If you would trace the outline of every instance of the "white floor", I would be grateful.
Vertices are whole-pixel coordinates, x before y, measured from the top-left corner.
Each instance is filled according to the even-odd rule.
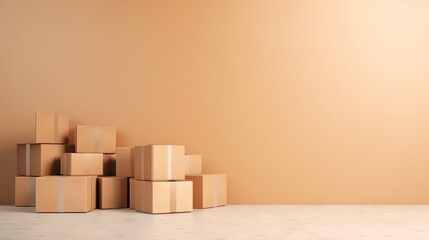
[[[429,240],[429,206],[357,206],[283,205],[253,206],[247,205],[236,205],[203,210],[196,210],[191,213],[175,214],[152,215],[135,212],[128,209],[110,210],[97,210],[84,214],[34,214],[34,208],[21,208],[10,206],[0,206],[0,240],[17,239],[21,240],[30,239],[100,239],[104,240],[115,239],[197,239],[201,240],[212,239],[287,239],[296,240],[303,239],[332,240],[339,239],[343,240],[356,239],[362,240],[371,239],[378,240],[389,239],[414,240]]]

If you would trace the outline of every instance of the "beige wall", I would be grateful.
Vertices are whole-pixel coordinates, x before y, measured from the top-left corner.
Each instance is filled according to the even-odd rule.
[[[230,204],[291,203],[406,204],[429,203],[429,2],[416,0],[354,1],[277,1],[271,0],[103,1],[64,1],[0,0],[0,203],[13,203],[13,178],[15,171],[15,143],[31,141],[33,134],[33,113],[38,110],[69,113],[75,123],[118,126],[119,145],[124,146],[152,143],[186,144],[188,153],[204,154],[204,170],[208,172],[226,172],[228,176],[228,195]]]

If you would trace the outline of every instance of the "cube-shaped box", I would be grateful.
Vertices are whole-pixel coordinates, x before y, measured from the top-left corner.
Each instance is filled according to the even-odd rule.
[[[36,179],[36,212],[88,212],[96,208],[96,176],[46,176],[44,177],[40,177]]]
[[[72,150],[72,146],[68,145],[60,144],[17,144],[17,175],[24,176],[35,176],[60,175],[60,158],[63,153],[68,152]]]
[[[97,196],[98,202],[97,207],[101,209],[107,209],[126,208],[128,203],[128,177],[122,177],[110,176],[108,177],[97,177]]]
[[[184,159],[185,169],[185,175],[190,174],[201,174],[202,172],[202,156],[200,155],[185,155]]]
[[[103,176],[116,176],[116,154],[103,154]]]
[[[208,208],[213,207],[222,206],[227,204],[227,179],[226,174],[195,174],[191,175],[187,175],[185,179],[193,181],[193,207],[197,209]]]
[[[92,176],[103,175],[103,153],[64,153],[61,158],[61,174],[71,176]]]
[[[192,190],[193,186],[191,181],[159,181],[155,182],[151,181],[134,180],[135,199],[134,206],[137,211],[154,214],[161,213],[189,212],[193,210],[192,198]]]
[[[17,176],[16,178],[15,176],[15,206],[35,206],[35,201],[36,177]]]
[[[115,153],[116,149],[116,127],[87,126],[76,126],[72,134],[74,135],[72,139],[76,147],[76,153]]]
[[[68,143],[69,125],[69,119],[67,115],[63,114],[43,112],[36,112],[35,117],[35,143]]]
[[[135,198],[134,191],[135,193],[134,186],[135,180],[134,178],[130,178],[129,181],[129,205],[130,209],[134,209],[135,208],[134,206]]]
[[[144,146],[138,146],[134,148],[134,178],[137,180],[163,181],[172,180],[184,180],[185,176],[184,169],[184,154],[185,150],[184,146],[164,145],[148,145]]]
[[[116,150],[116,176],[134,177],[134,163],[133,156],[134,148],[132,147],[118,147]]]

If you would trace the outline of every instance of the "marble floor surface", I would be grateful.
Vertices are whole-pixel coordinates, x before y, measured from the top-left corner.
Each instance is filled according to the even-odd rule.
[[[50,213],[38,214],[34,213],[34,208],[21,208],[10,206],[0,206],[0,240],[15,239],[23,240],[28,239],[100,239],[104,240],[117,239],[187,239],[215,240],[228,239],[285,239],[350,240],[355,239],[364,240],[368,239],[379,240],[389,239],[414,240],[429,240],[429,206],[425,205],[276,205],[230,205],[230,206],[201,210],[195,210],[191,213],[153,215],[136,212],[128,209],[102,210],[95,210],[89,213]]]

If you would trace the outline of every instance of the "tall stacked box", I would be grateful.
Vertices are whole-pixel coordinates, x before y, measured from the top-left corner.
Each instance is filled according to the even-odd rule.
[[[134,206],[135,210],[151,214],[164,213],[187,212],[192,211],[192,183],[189,181],[185,181],[184,166],[184,146],[162,145],[148,145],[144,146],[138,146],[134,148],[134,189]]]

